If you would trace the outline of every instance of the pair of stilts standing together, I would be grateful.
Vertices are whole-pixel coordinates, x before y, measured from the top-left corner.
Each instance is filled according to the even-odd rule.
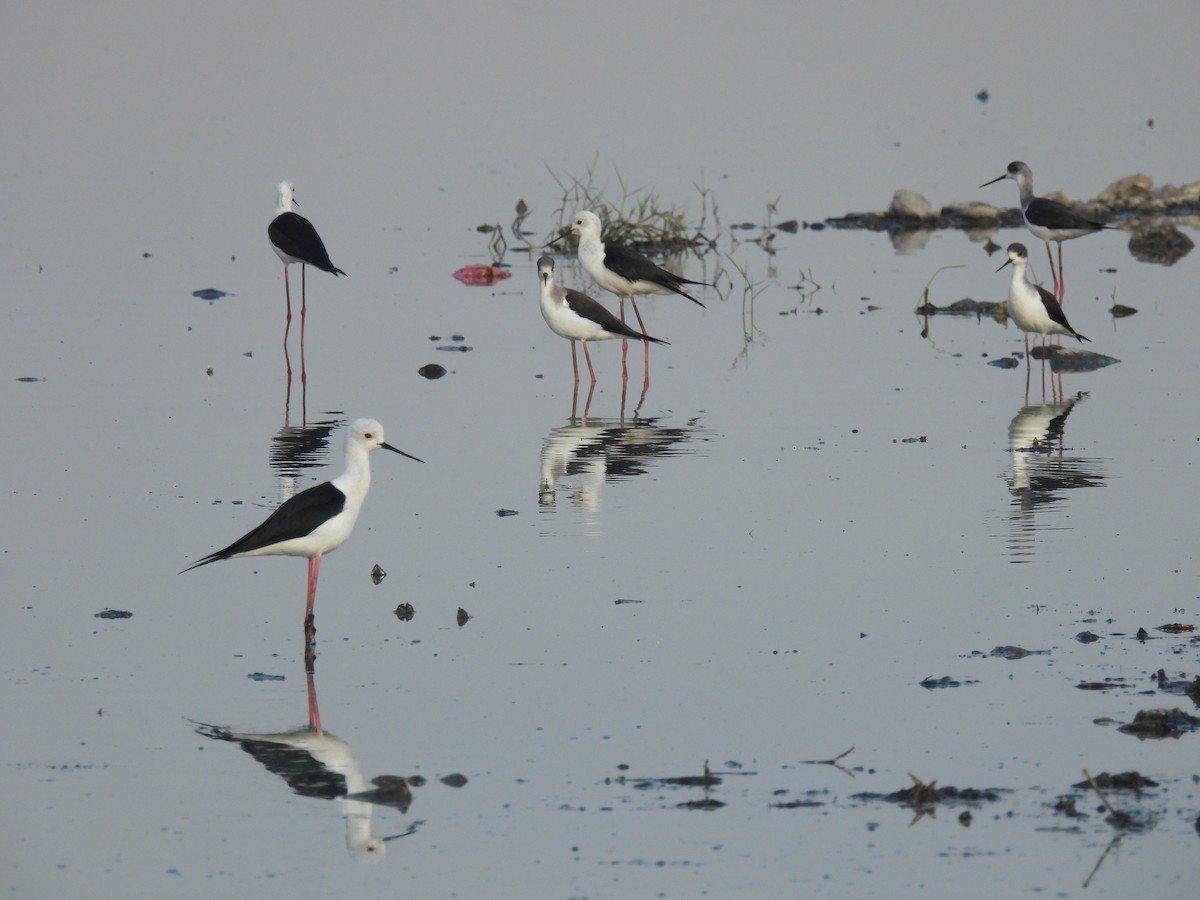
[[[631,249],[602,241],[600,217],[590,211],[580,211],[573,219],[568,230],[579,238],[578,257],[585,270],[598,286],[620,297],[620,318],[616,317],[595,299],[579,291],[565,288],[554,283],[554,258],[542,255],[537,264],[541,288],[541,309],[544,319],[553,332],[570,341],[575,382],[578,386],[579,378],[575,341],[582,341],[592,385],[597,381],[587,344],[589,340],[618,339],[643,341],[646,346],[644,384],[649,385],[648,343],[669,343],[648,335],[635,299],[636,294],[678,294],[703,307],[702,303],[689,293],[685,285],[708,286],[671,273]],[[624,305],[626,296],[630,301],[641,331],[634,330],[624,322]],[[627,379],[623,349],[623,379]]]
[[[1080,342],[1090,340],[1080,334],[1070,325],[1062,308],[1065,298],[1065,279],[1062,266],[1062,241],[1087,235],[1111,227],[1089,219],[1063,203],[1033,195],[1032,171],[1023,161],[1009,163],[1006,173],[980,186],[986,186],[1005,179],[1014,180],[1018,186],[1023,217],[1028,230],[1045,242],[1054,284],[1054,294],[1027,280],[1028,251],[1022,243],[1013,243],[1007,248],[1008,260],[1000,268],[1010,265],[1014,267],[1008,305],[1008,313],[1025,335],[1026,357],[1028,361],[1028,335],[1035,332],[1044,336],[1056,334],[1076,337]],[[1058,243],[1058,267],[1056,272],[1049,245],[1050,240]]]

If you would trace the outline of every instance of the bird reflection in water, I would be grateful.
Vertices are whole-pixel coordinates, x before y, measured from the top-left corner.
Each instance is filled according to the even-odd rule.
[[[1009,486],[1013,498],[1009,512],[1008,549],[1013,562],[1028,562],[1034,554],[1039,531],[1051,527],[1047,522],[1037,523],[1036,514],[1039,510],[1045,512],[1063,501],[1067,490],[1102,485],[1105,477],[1103,460],[1067,455],[1070,449],[1064,445],[1066,422],[1074,408],[1088,396],[1082,392],[1069,400],[1023,406],[1009,424],[1008,433],[1012,468]]]
[[[322,728],[317,702],[311,656],[306,665],[309,722],[307,726],[284,732],[264,733],[234,732],[223,727],[194,722],[196,733],[208,738],[236,743],[269,771],[282,777],[297,796],[336,801],[346,825],[346,844],[349,855],[358,861],[369,862],[383,859],[388,841],[414,833],[423,822],[416,821],[404,832],[385,837],[374,834],[372,818],[375,806],[390,807],[405,815],[412,801],[411,791],[405,779],[397,776],[379,776],[368,784],[348,744]]]
[[[539,488],[539,505],[543,512],[552,512],[555,508],[560,479],[579,476],[579,486],[568,493],[572,504],[586,512],[599,511],[603,485],[647,473],[659,459],[695,451],[686,446],[702,432],[695,419],[681,427],[657,425],[655,419],[639,420],[627,425],[618,421],[593,419],[590,423],[572,423],[552,429],[543,442],[541,456],[541,478]]]
[[[279,503],[284,502],[296,493],[297,481],[305,469],[325,467],[330,463],[330,436],[346,424],[346,417],[336,417],[317,422],[295,426],[285,424],[271,439],[269,462],[271,469],[275,471],[279,484]]]

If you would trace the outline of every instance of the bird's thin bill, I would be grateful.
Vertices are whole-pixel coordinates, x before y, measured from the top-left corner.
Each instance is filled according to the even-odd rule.
[[[996,271],[998,272],[1012,263],[1011,259],[1004,262]]]
[[[1007,174],[1005,174],[982,184],[979,187],[981,188],[997,182],[1004,179],[1008,177]]]
[[[424,460],[421,459],[403,451],[385,442],[380,445],[384,449],[392,451],[418,462],[424,463]]]

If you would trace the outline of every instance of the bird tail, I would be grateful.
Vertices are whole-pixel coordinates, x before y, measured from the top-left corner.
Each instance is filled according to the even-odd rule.
[[[690,300],[705,309],[705,304],[686,291],[678,284],[673,284],[669,286],[678,294]],[[680,279],[681,283],[692,285],[707,286],[712,286],[705,283],[689,281],[685,279]]]
[[[214,553],[188,566],[176,574],[182,574],[193,569],[221,560],[227,558],[220,553]]]

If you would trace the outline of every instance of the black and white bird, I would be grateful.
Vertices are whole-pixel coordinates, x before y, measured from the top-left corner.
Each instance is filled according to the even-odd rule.
[[[1111,227],[1089,219],[1070,207],[1057,201],[1034,195],[1032,172],[1028,165],[1020,161],[1012,161],[1004,174],[980,186],[986,186],[1005,179],[1014,180],[1018,185],[1023,218],[1029,231],[1045,242],[1055,288],[1055,296],[1061,301],[1065,296],[1065,284],[1062,265],[1062,241],[1077,238]],[[1049,245],[1050,240],[1058,243],[1058,268],[1056,273]]]
[[[541,284],[540,301],[542,315],[552,331],[571,342],[572,359],[576,385],[579,379],[575,341],[582,341],[592,383],[597,381],[591,362],[587,344],[588,340],[599,340],[623,338],[663,344],[667,341],[639,333],[622,322],[597,301],[586,294],[557,285],[554,280],[554,259],[543,255],[537,262],[538,273]]]
[[[219,560],[270,555],[306,557],[308,561],[308,585],[305,624],[306,633],[312,632],[313,610],[321,557],[339,548],[350,536],[364,502],[371,480],[369,453],[376,449],[383,448],[419,462],[423,461],[385,442],[383,427],[375,420],[363,418],[350,423],[346,441],[346,469],[336,479],[309,488],[293,496],[278,507],[258,526],[228,546],[205,557],[182,571],[187,571]]]
[[[578,237],[578,257],[586,272],[601,288],[617,295],[620,299],[620,319],[624,321],[624,299],[630,298],[642,335],[647,333],[635,300],[635,294],[677,294],[704,308],[704,304],[685,289],[684,285],[709,286],[705,283],[689,280],[666,270],[639,253],[625,247],[601,241],[601,221],[595,213],[586,210],[576,213],[569,230]]]
[[[1043,343],[1046,335],[1056,334],[1074,337],[1081,342],[1091,340],[1076,332],[1069,323],[1058,301],[1049,291],[1027,280],[1027,249],[1022,243],[1013,243],[1007,248],[1008,260],[997,271],[1012,264],[1013,270],[1008,305],[1008,313],[1018,327],[1024,332],[1026,357],[1028,362],[1028,333],[1043,334]]]
[[[283,262],[284,268],[288,321],[291,321],[290,288],[288,281],[288,266],[300,262],[302,274],[302,315],[305,308],[305,266],[310,265],[334,275],[347,275],[344,271],[334,266],[321,238],[310,221],[294,211],[293,207],[298,204],[294,197],[294,184],[289,181],[281,181],[278,186],[277,214],[268,227],[269,240],[275,252]]]

